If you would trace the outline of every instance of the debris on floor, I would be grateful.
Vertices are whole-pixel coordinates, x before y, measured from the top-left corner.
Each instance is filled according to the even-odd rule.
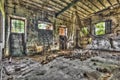
[[[0,65],[1,74],[0,76],[2,76],[1,79],[4,80],[119,80],[120,78],[120,55],[116,53],[117,54],[113,54],[108,52],[101,51],[101,52],[93,50],[75,50],[73,51],[66,51],[68,52],[62,51],[63,53],[64,54],[60,53],[56,54],[52,54],[48,56],[44,56],[47,57],[43,59],[43,62],[42,59],[41,60],[40,56],[34,57],[27,57],[20,59],[15,59],[13,58],[9,63],[9,60],[3,60],[1,67]],[[43,63],[46,59],[46,63],[44,65]],[[62,55],[59,55],[60,54]]]

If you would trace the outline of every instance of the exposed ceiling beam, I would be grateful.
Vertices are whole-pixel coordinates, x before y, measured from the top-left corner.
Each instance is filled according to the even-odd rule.
[[[110,0],[107,0],[110,5],[112,6],[112,4]]]
[[[88,15],[83,14],[79,11],[77,11],[80,16],[85,17]]]
[[[87,14],[80,10],[77,10],[79,15],[83,16],[84,18]],[[71,10],[67,11],[64,11],[70,13],[67,15],[72,14],[70,11],[74,12],[76,11]],[[60,14],[64,14],[66,13],[62,13]]]
[[[58,13],[57,12],[55,16],[57,17],[58,16],[65,11],[76,4],[79,0],[74,0],[70,3],[60,11]]]
[[[98,0],[99,4],[100,3],[105,9],[106,7],[101,0]]]
[[[119,5],[120,3],[120,1],[118,0],[116,0]]]
[[[60,10],[58,12],[62,10],[61,9],[64,7],[62,6],[56,6],[52,4],[50,4],[52,8],[53,6],[54,10],[56,8]],[[66,11],[66,12],[72,14],[68,11]],[[52,1],[50,1],[53,3],[56,3]],[[59,5],[59,4],[58,3],[58,5]]]
[[[91,4],[99,10],[102,10],[97,6],[90,0],[88,0]]]
[[[78,10],[80,15],[84,16],[84,15],[87,15],[85,12]],[[65,11],[67,14],[73,14],[70,11],[75,12],[74,10],[67,10],[67,11]],[[83,14],[85,14],[83,15]],[[59,9],[60,10],[60,9]],[[64,13],[63,13],[64,14]]]
[[[60,1],[65,3],[66,4],[70,4],[68,2],[64,0],[60,0]]]
[[[95,12],[97,12],[95,10],[84,2],[80,1],[80,3],[81,3],[87,7],[91,10]]]
[[[77,9],[77,11],[85,15],[89,15],[88,14],[81,10]],[[80,15],[81,15],[81,14],[80,13]]]
[[[27,7],[27,4],[33,6],[35,6],[37,10],[39,8],[41,10],[46,11],[47,10],[51,12],[51,10],[46,9],[42,7],[43,6],[37,3],[32,1],[33,0],[30,1],[22,0],[23,3],[21,4],[25,3]]]
[[[92,13],[83,7],[78,5],[77,5],[78,7],[82,9],[86,12],[90,13]]]
[[[30,0],[30,2],[34,3],[41,6],[43,9],[45,9],[45,7],[49,9],[49,8],[51,8],[51,10],[59,11],[58,9],[52,7],[53,6],[52,4],[51,5],[43,6],[43,4],[39,2],[37,2],[33,0]],[[51,6],[52,5],[52,6]]]
[[[51,0],[51,2],[52,2],[59,5],[59,6],[64,7],[66,6],[54,0]]]
[[[107,10],[110,10],[111,6],[107,7],[106,8],[94,13],[95,15],[98,14],[102,13]],[[119,5],[118,2],[117,4],[113,4],[113,6],[118,6],[118,7],[112,9],[115,9],[119,7],[118,5]]]

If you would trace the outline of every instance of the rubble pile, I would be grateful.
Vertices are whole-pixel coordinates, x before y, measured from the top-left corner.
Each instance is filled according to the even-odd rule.
[[[101,52],[101,54],[99,51],[85,50],[77,50],[72,52],[74,52],[75,53],[70,55],[71,58],[70,58],[63,56],[57,57],[59,56],[52,56],[54,55],[48,56],[52,58],[53,57],[51,56],[56,57],[50,61],[50,62],[43,65],[41,62],[33,60],[32,58],[26,58],[19,60],[12,59],[11,61],[5,60],[1,63],[5,65],[3,65],[2,76],[2,80],[119,80],[120,78],[120,58],[119,54],[114,54]],[[83,60],[80,59],[81,55],[82,57],[85,56],[86,58]],[[74,59],[71,60],[72,56]],[[86,55],[89,55],[90,57],[87,56],[87,58]],[[0,75],[1,77],[1,73]]]
[[[39,69],[41,65],[39,62],[36,62],[30,59],[22,59],[24,60],[16,61],[15,60],[9,61],[7,60],[1,64],[3,64],[3,68],[2,66],[3,70],[2,69],[3,74],[3,80],[18,80],[15,78],[26,77],[24,76],[29,75],[29,73],[33,71],[33,70],[38,68]]]
[[[66,57],[73,59],[77,59],[76,58],[81,60],[82,61],[87,59],[91,57],[94,57],[99,55],[99,51],[86,50],[81,50],[83,49],[77,50],[79,49],[75,50],[74,50],[72,54]]]

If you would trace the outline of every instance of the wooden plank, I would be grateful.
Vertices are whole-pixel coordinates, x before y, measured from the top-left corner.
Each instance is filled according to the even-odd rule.
[[[84,2],[80,1],[80,3],[81,3],[87,7],[91,10],[95,12],[97,12],[95,10]]]
[[[105,8],[107,7],[103,4],[101,0],[98,0],[99,3]]]
[[[90,0],[88,0],[91,4],[99,10],[102,10],[97,6]]]
[[[107,0],[110,5],[112,6],[112,4],[110,0]]]

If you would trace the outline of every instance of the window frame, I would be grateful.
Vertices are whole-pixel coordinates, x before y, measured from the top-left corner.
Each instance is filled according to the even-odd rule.
[[[53,30],[53,26],[53,24],[48,22],[40,21],[40,19],[37,23],[37,28],[39,30]],[[46,29],[48,28],[44,29],[40,29],[38,26],[40,24],[42,24],[51,25],[52,27],[51,29]]]
[[[8,15],[8,36],[10,36],[11,32],[11,19],[13,18],[23,20],[25,21],[25,28],[23,29],[25,29],[23,34],[25,35],[25,44],[27,40],[27,19],[24,17],[12,15]],[[18,33],[16,34],[20,34],[22,33]]]
[[[94,32],[94,36],[99,37],[105,36],[105,35],[113,33],[112,32],[112,20],[109,19],[109,20],[98,21],[98,22],[94,23],[94,29],[93,27]],[[105,22],[105,30],[105,34],[100,35],[96,35],[95,30],[95,26],[97,23],[101,23],[99,22]],[[109,25],[106,23],[110,22],[109,29],[110,29],[109,33],[106,29],[108,29],[106,27]]]
[[[15,33],[17,32],[12,32],[12,20],[19,20],[24,21],[24,32],[22,33],[16,33],[19,34],[24,34],[25,32],[25,23],[26,25],[25,20],[17,18],[15,18],[11,17],[10,20],[10,31],[11,33]]]
[[[97,36],[104,36],[106,33],[106,23],[105,24],[105,34],[100,35],[96,35],[96,26],[95,26],[97,23],[95,25],[94,24],[94,35]],[[104,22],[106,21],[102,21],[98,22],[98,23],[103,22]]]

